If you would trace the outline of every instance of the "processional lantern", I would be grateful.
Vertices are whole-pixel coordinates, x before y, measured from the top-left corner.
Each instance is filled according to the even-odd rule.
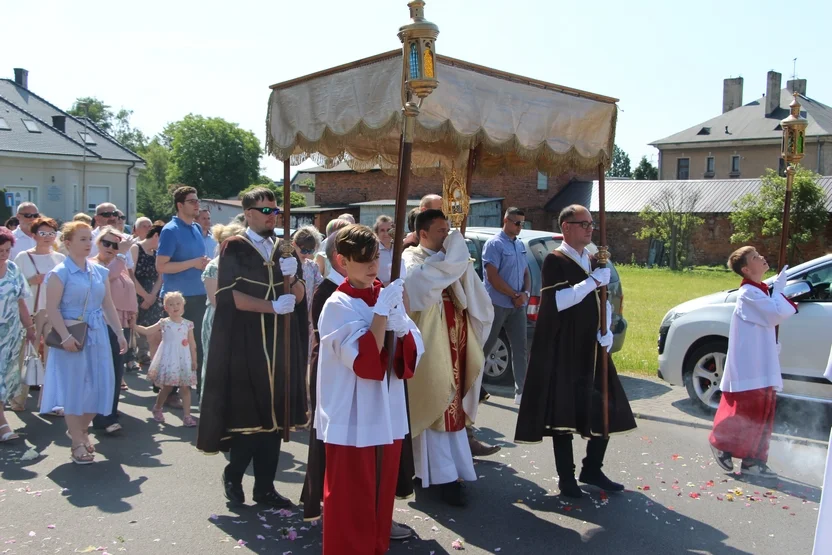
[[[403,90],[409,90],[420,99],[426,98],[439,85],[436,76],[436,61],[435,42],[439,33],[438,26],[426,20],[424,16],[424,8],[425,2],[421,0],[412,0],[408,5],[412,22],[399,28],[398,36],[403,45]]]
[[[808,121],[800,115],[801,105],[797,99],[798,93],[795,92],[793,100],[790,105],[790,115],[781,121],[781,126],[783,131],[782,150],[782,157],[788,165],[794,165],[799,163],[803,159],[804,155],[805,132],[808,125]]]

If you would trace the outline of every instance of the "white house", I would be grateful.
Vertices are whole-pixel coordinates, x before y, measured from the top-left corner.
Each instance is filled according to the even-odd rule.
[[[42,214],[64,221],[69,221],[76,212],[93,213],[96,205],[105,202],[113,203],[126,214],[128,223],[132,223],[136,216],[136,181],[139,170],[146,168],[144,160],[86,119],[74,117],[30,91],[28,87],[28,71],[15,68],[15,80],[0,79],[0,190],[13,193],[15,205],[28,200],[36,203]]]

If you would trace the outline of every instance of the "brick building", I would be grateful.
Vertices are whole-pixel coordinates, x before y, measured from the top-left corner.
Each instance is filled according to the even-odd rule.
[[[625,263],[646,264],[650,256],[650,241],[638,239],[634,236],[644,225],[638,215],[643,208],[664,191],[669,189],[684,193],[690,192],[700,195],[692,211],[705,221],[696,231],[692,238],[692,265],[724,265],[732,251],[741,246],[731,243],[730,238],[734,231],[729,219],[734,201],[746,194],[759,192],[762,183],[761,179],[708,180],[671,180],[659,181],[607,180],[606,186],[607,239],[613,259]],[[597,222],[598,215],[598,181],[579,181],[575,180],[563,189],[544,209],[555,218],[562,208],[571,204],[580,204],[589,208]],[[830,218],[823,233],[812,242],[801,247],[801,259],[807,260],[827,253],[832,241],[832,218]],[[779,246],[779,236],[753,242],[775,265]],[[820,179],[820,185],[826,192],[827,211],[832,212],[832,175]]]

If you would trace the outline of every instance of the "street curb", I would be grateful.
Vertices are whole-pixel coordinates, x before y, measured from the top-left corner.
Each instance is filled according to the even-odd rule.
[[[706,430],[711,430],[713,426],[696,422],[691,422],[653,415],[638,413],[634,413],[635,418],[669,424],[676,425],[681,425]],[[806,438],[797,437],[784,434],[772,433],[772,440],[787,442],[802,445],[820,447],[828,449],[829,447],[828,442]]]

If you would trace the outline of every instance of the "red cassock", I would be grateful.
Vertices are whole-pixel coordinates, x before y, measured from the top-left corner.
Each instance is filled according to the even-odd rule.
[[[773,387],[731,393],[723,392],[709,439],[711,444],[718,449],[741,459],[753,459],[766,463],[768,459],[769,446],[774,422],[776,402],[776,393]]]

